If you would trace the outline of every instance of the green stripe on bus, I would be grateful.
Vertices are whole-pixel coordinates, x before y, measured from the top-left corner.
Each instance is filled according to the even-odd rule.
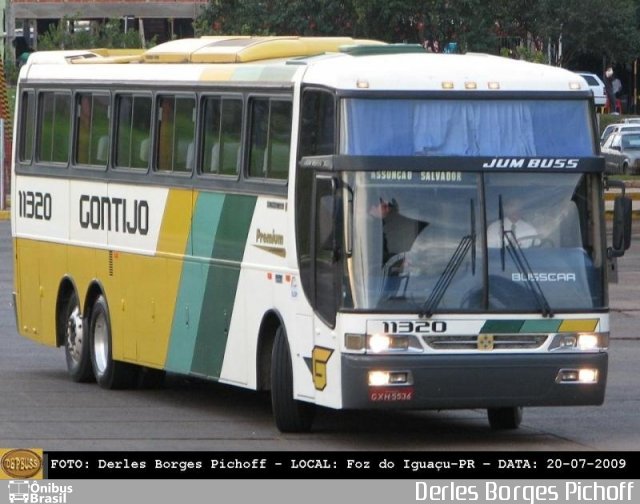
[[[195,348],[206,284],[206,274],[209,268],[208,263],[213,253],[214,243],[225,199],[224,194],[200,194],[196,203],[192,223],[192,227],[185,253],[185,260],[183,268],[172,328],[171,339],[166,364],[168,370],[184,373],[190,372]]]
[[[191,367],[192,373],[219,378],[221,371],[236,296],[241,264],[256,203],[256,196],[227,195],[221,212],[211,256],[212,262],[207,265],[206,284],[202,301],[203,305],[197,331],[197,337]],[[194,223],[200,220],[194,218]]]
[[[557,332],[563,320],[551,319],[553,320],[529,320],[525,321],[520,331],[520,332],[525,333],[550,333]]]
[[[523,320],[487,320],[480,331],[481,334],[494,333],[519,333],[524,322]]]

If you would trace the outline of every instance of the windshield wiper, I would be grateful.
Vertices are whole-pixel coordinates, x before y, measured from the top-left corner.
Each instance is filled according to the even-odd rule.
[[[502,203],[502,195],[499,198],[499,215],[501,226],[501,254],[502,270],[505,271],[505,249],[518,269],[522,277],[524,277],[528,286],[540,308],[541,312],[544,317],[554,317],[553,312],[539,283],[513,231],[504,229],[504,215]]]
[[[471,230],[470,234],[463,236],[429,296],[420,312],[420,316],[431,317],[441,301],[470,249],[472,250],[472,274],[475,275],[476,257],[476,235],[475,212],[474,200],[470,200],[470,224]]]

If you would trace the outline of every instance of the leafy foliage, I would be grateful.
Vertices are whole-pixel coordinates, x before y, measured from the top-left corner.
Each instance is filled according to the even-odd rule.
[[[578,58],[588,55],[604,58],[609,62],[630,62],[640,51],[640,0],[504,0],[489,2],[480,0],[210,0],[194,24],[196,34],[285,35],[329,35],[379,39],[391,42],[428,43],[436,40],[441,50],[453,41],[459,51],[476,51],[508,54],[515,57],[540,61],[545,60],[547,47],[552,46],[557,57],[555,63],[570,67]]]
[[[124,32],[120,19],[112,19],[102,23],[91,23],[87,28],[79,29],[72,29],[77,22],[78,17],[64,17],[56,25],[52,25],[49,30],[38,39],[38,50],[45,50],[100,48],[98,47],[113,48],[141,48],[141,42],[138,32],[134,31]]]

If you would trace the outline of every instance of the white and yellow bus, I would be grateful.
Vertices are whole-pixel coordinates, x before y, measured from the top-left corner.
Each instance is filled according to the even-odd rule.
[[[628,247],[628,199],[618,199],[613,245],[607,249],[603,200],[604,179],[591,92],[581,78],[565,70],[483,55],[427,54],[421,48],[339,38],[247,37],[204,38],[168,42],[145,52],[70,51],[34,53],[22,69],[18,83],[12,190],[16,317],[20,334],[47,345],[64,347],[69,374],[76,381],[96,380],[104,388],[134,387],[144,374],[180,373],[256,390],[270,390],[276,424],[281,431],[310,430],[315,406],[339,409],[415,409],[486,408],[492,428],[516,428],[524,406],[601,404],[605,396],[609,332],[607,266]]]

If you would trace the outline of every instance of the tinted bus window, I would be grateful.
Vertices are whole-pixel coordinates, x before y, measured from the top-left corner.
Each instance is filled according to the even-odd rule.
[[[75,146],[75,161],[79,164],[106,166],[109,152],[109,113],[110,99],[108,95],[104,94],[81,93],[76,96],[76,128],[77,134]]]
[[[37,145],[38,161],[47,162],[66,163],[69,158],[69,146],[71,111],[71,98],[70,94],[62,92],[42,92],[39,97],[39,134],[37,140]]]
[[[115,154],[116,160],[116,166],[130,168],[147,168],[149,163],[151,139],[150,135],[151,127],[151,121],[152,101],[150,96],[128,95],[119,95],[116,102],[117,114],[116,150]]]
[[[233,98],[207,97],[203,103],[204,116],[203,127],[203,142],[204,146],[202,172],[206,173],[226,175],[237,175],[241,148],[242,118],[242,100]]]
[[[35,97],[32,91],[22,93],[20,113],[20,129],[19,158],[21,162],[27,162],[31,161],[33,153],[33,149],[35,125]]]
[[[292,116],[292,103],[287,101],[264,98],[252,100],[251,113],[251,140],[249,158],[249,176],[279,179],[287,179],[289,162]]]
[[[158,171],[183,172],[189,172],[194,168],[195,152],[195,99],[191,97],[160,96],[157,103],[157,119],[158,123],[156,152],[157,156],[156,167]]]

